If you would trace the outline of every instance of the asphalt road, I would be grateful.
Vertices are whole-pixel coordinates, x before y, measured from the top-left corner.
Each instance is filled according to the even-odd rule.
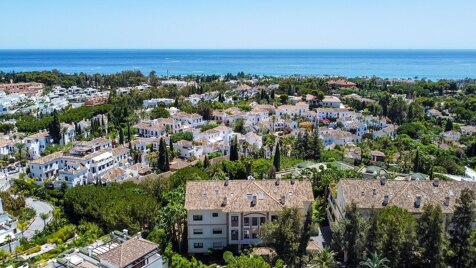
[[[36,212],[36,215],[34,220],[27,230],[24,231],[24,237],[28,239],[32,238],[35,234],[36,230],[37,231],[41,232],[44,228],[44,222],[41,218],[40,215],[43,213],[47,213],[50,215],[46,222],[47,224],[52,218],[52,212],[54,208],[49,204],[43,201],[37,200],[27,196],[26,201],[26,206],[33,208]]]

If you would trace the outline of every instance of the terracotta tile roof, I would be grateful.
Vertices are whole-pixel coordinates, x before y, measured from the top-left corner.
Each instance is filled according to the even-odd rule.
[[[460,192],[465,188],[469,188],[476,191],[476,183],[472,182],[442,181],[438,181],[438,186],[434,186],[434,181],[416,181],[394,180],[387,180],[383,186],[380,180],[359,180],[341,179],[337,185],[337,192],[341,191],[344,198],[345,205],[349,205],[353,200],[359,208],[384,208],[383,200],[385,195],[388,195],[388,206],[394,205],[405,209],[413,213],[421,213],[424,204],[440,205],[444,213],[452,213],[454,209],[455,201],[460,196]],[[414,206],[418,195],[421,199],[421,203],[419,207]],[[449,204],[445,206],[444,201],[449,196]]]
[[[65,154],[61,151],[59,151],[45,156],[37,159],[30,162],[30,164],[45,164],[50,162],[55,161],[62,157]]]
[[[105,261],[118,267],[119,268],[123,268],[157,249],[159,245],[141,238],[131,238],[118,246],[98,256],[101,261]]]
[[[293,207],[304,208],[304,202],[311,202],[314,200],[310,181],[296,181],[293,185],[290,180],[283,180],[277,185],[275,180],[258,180],[253,179],[249,180],[229,180],[227,186],[224,181],[187,181],[186,188],[185,208],[188,210],[221,210],[225,212],[273,211],[281,211],[284,206]],[[257,201],[255,206],[251,203],[252,196],[256,196]],[[283,195],[285,198],[284,205],[280,202]],[[223,205],[225,196],[227,200],[226,205]]]

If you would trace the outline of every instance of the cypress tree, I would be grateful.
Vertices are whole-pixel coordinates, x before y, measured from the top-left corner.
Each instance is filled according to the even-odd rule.
[[[300,262],[300,267],[303,267],[303,257],[306,256],[307,250],[306,252],[307,246],[311,237],[312,217],[312,204],[313,206],[312,202],[308,209],[304,223],[301,234],[298,250],[298,255]]]
[[[469,189],[464,189],[461,193],[459,199],[455,202],[457,202],[451,222],[453,226],[454,231],[450,240],[451,249],[454,253],[453,263],[455,267],[471,267],[471,265],[475,263],[475,245],[471,243],[472,223],[476,217],[475,208],[475,192]]]
[[[422,249],[422,257],[425,266],[432,267],[444,267],[443,258],[444,260],[445,238],[444,217],[440,206],[435,206],[426,204],[423,208],[423,212],[421,216],[418,220],[417,231],[419,244]]]
[[[173,160],[175,156],[173,143],[172,139],[170,137],[169,142],[170,158],[170,160]]]
[[[48,130],[49,134],[53,140],[53,143],[58,144],[60,144],[59,143],[61,139],[61,133],[60,124],[57,111],[56,112],[56,108],[53,112],[53,120],[49,125]]]
[[[210,162],[208,156],[209,155],[205,155],[204,162],[203,161],[203,166],[204,168],[208,168],[210,166]]]
[[[372,253],[376,252],[377,248],[378,238],[379,240],[378,233],[378,213],[376,209],[372,208],[369,218],[368,223],[369,221],[369,230],[368,230],[366,239],[365,248],[368,254],[372,254]]]
[[[236,136],[232,139],[230,147],[230,161],[234,161],[239,160],[238,145],[237,139]]]
[[[275,150],[275,152],[273,160],[273,166],[275,167],[276,171],[279,171],[280,169],[280,146],[279,142],[277,142]]]
[[[159,144],[159,148],[157,166],[158,168],[161,172],[165,172],[166,170],[166,160],[167,162],[166,155],[166,147],[165,143],[164,138],[161,138]]]
[[[453,125],[452,121],[448,119],[446,122],[445,129],[445,131],[451,131],[453,129]]]
[[[124,145],[124,135],[122,127],[119,127],[119,144]]]
[[[418,146],[417,148],[414,159],[413,171],[415,172],[419,172],[420,170],[420,154]]]
[[[321,157],[321,140],[320,142],[318,131],[314,131],[314,132],[311,138],[312,140],[311,144],[312,156],[311,158],[317,161],[320,161]]]
[[[128,139],[129,143],[131,140],[131,136],[130,125],[128,122],[127,127],[128,134],[127,132]]]

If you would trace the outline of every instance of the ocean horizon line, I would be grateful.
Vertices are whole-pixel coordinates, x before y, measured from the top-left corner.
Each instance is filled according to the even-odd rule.
[[[0,48],[0,51],[476,51],[476,48]]]

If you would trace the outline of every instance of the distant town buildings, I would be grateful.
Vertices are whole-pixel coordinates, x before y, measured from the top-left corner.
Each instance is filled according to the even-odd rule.
[[[4,84],[0,84],[0,91],[5,91],[9,94],[23,94],[30,97],[34,96],[38,97],[42,96],[44,87],[45,86],[41,83],[32,82],[29,82],[25,83],[16,83]]]

